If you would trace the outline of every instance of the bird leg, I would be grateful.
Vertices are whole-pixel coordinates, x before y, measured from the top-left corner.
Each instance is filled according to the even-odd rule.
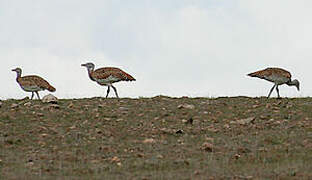
[[[115,92],[117,98],[119,98],[117,91],[117,90],[113,85],[112,87]]]
[[[278,97],[279,99],[280,97],[278,85],[276,85],[276,89]]]
[[[35,92],[32,92],[31,101],[33,99],[34,93]]]
[[[110,86],[108,86],[106,97],[107,99],[110,91]]]
[[[40,97],[38,91],[35,92],[39,100],[40,100]]]
[[[267,98],[269,98],[276,85],[275,83],[274,85],[271,89]]]

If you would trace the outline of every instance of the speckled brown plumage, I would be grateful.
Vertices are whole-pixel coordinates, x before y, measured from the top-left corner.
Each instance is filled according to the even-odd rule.
[[[44,79],[36,75],[21,76],[22,72],[23,71],[19,68],[18,68],[11,70],[17,72],[17,76],[16,80],[22,89],[27,92],[32,92],[31,100],[32,98],[33,100],[34,93],[36,93],[39,100],[40,98],[38,91],[40,91],[47,90],[51,92],[55,92],[57,90],[52,86]]]
[[[258,71],[248,74],[248,76],[262,78],[260,79],[265,79],[271,81],[275,81],[272,79],[269,78],[274,76],[288,78],[290,80],[291,80],[291,76],[290,72],[289,72],[286,70],[279,68],[266,68],[266,69]]]
[[[112,76],[116,78],[117,79],[111,82],[112,83],[113,83],[121,81],[135,81],[135,80],[132,76],[118,68],[112,67],[103,67],[105,68],[100,68],[95,70],[92,72],[91,73],[91,77],[94,79],[106,79],[110,76]]]
[[[54,92],[57,90],[52,86],[47,82],[47,81],[40,77],[35,75],[30,75],[28,76],[20,77],[16,79],[20,86],[23,87],[36,86],[41,89],[51,91],[49,92]]]
[[[281,68],[267,68],[263,70],[262,70],[247,74],[247,75],[251,77],[255,77],[269,81],[274,83],[274,85],[270,91],[268,98],[269,98],[275,87],[277,92],[279,98],[280,98],[278,86],[283,84],[287,84],[289,86],[296,86],[299,92],[299,81],[295,79],[296,80],[291,80],[291,73]]]
[[[87,63],[80,65],[87,68],[89,77],[92,81],[94,81],[103,86],[108,86],[106,97],[107,98],[110,91],[110,87],[112,87],[115,92],[117,99],[118,97],[117,89],[111,84],[118,82],[123,81],[135,81],[136,79],[134,78],[129,74],[118,68],[114,67],[107,67],[101,68],[94,70],[95,66],[93,63]]]

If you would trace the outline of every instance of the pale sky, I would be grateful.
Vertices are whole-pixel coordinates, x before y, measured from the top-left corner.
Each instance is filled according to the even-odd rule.
[[[22,98],[31,94],[23,91],[15,81],[16,75],[11,69],[21,67],[24,75],[39,75],[49,81],[58,90],[53,94],[60,98],[79,98],[101,96],[105,96],[107,87],[100,86],[88,78],[86,69],[80,66],[82,63],[93,62],[98,67],[113,66],[121,68],[136,78],[137,82],[120,82],[115,84],[121,97],[149,97],[157,95],[203,97],[236,96],[266,96],[273,84],[266,81],[245,76],[246,74],[269,67],[280,67],[289,70],[292,74],[294,79],[298,79],[301,83],[301,92],[296,91],[296,87],[280,86],[280,96],[299,97],[312,96],[311,70],[312,64],[312,0],[168,0],[35,0],[30,1],[12,0],[0,0],[0,78],[1,82],[0,93],[0,99],[16,98]],[[49,91],[40,92],[41,97]],[[276,98],[276,91],[271,95]],[[110,98],[115,95],[111,91]]]

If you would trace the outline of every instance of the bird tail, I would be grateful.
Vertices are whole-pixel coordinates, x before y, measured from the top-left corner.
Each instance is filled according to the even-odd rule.
[[[47,89],[47,90],[51,92],[55,92],[56,90],[53,86],[49,85]]]
[[[246,75],[252,77],[257,77],[257,74],[255,73],[250,73]]]
[[[262,78],[261,74],[257,71],[258,72],[255,72],[247,74],[247,76],[254,77]]]

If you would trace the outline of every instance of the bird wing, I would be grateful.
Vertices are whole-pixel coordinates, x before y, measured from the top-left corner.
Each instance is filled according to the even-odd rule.
[[[269,77],[276,75],[276,76],[280,76],[291,79],[291,75],[290,72],[287,71],[283,69],[279,68],[266,68],[266,69],[258,71],[248,74],[248,76],[261,78],[262,79],[267,79]]]
[[[110,77],[114,77],[112,78],[117,79],[113,82],[124,81],[129,81],[136,80],[133,77],[125,72],[118,68],[112,67],[106,67],[104,68],[100,68],[96,70],[92,73],[92,77],[96,79],[106,79]]]
[[[40,87],[42,89],[47,89],[51,88],[51,86],[47,81],[40,77],[35,75],[29,75],[31,76],[26,76],[19,78],[18,82],[19,82],[20,85],[26,87],[33,86]]]

